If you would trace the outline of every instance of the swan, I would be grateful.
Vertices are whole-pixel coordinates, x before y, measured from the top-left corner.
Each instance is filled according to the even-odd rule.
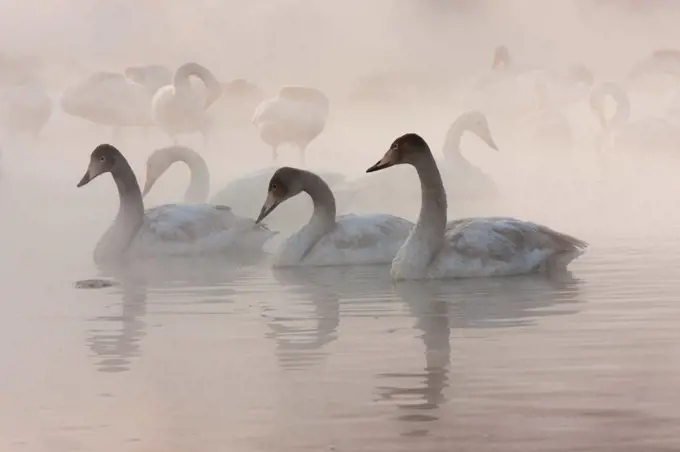
[[[391,274],[394,280],[410,280],[504,276],[524,274],[542,270],[564,269],[574,259],[583,253],[588,243],[538,224],[505,217],[469,218],[447,222],[447,205],[446,194],[438,167],[425,140],[417,134],[409,133],[397,138],[383,157],[366,171],[370,173],[396,165],[409,164],[416,168],[421,184],[422,203],[418,221],[392,263]]]
[[[85,119],[99,125],[111,126],[114,140],[119,136],[121,127],[137,126],[147,128],[153,126],[150,107],[151,98],[146,87],[126,78],[122,73],[99,71],[66,89],[61,95],[60,104],[62,110],[67,114]]]
[[[190,182],[184,197],[184,201],[190,203],[202,203],[208,200],[211,187],[209,169],[203,157],[192,149],[182,146],[170,146],[155,150],[147,159],[145,184],[143,190],[143,197],[148,194],[158,179],[176,162],[183,162],[190,168]],[[225,185],[219,192],[212,197],[211,203],[230,206],[237,214],[248,216],[255,216],[258,212],[253,210],[253,197],[255,193],[261,193],[266,191],[270,180],[277,168],[266,168],[234,180]],[[309,208],[305,199],[298,198],[286,204],[286,208],[282,209],[270,217],[269,224],[284,225],[295,225],[299,217],[307,212]],[[340,174],[331,172],[323,172],[319,174],[332,186],[337,184],[344,180],[344,176]]]
[[[133,66],[127,67],[124,71],[124,75],[130,80],[145,87],[150,96],[153,96],[159,89],[172,83],[173,74],[167,67],[160,65],[144,65],[140,66]]]
[[[51,117],[53,107],[52,100],[44,86],[33,80],[27,79],[6,88],[0,97],[0,124],[2,128],[3,134],[12,138],[24,134],[36,139],[39,134]]]
[[[299,149],[301,163],[304,165],[306,147],[324,130],[329,112],[329,99],[320,91],[313,88],[294,86],[286,86],[280,89],[277,97],[266,100],[258,106],[251,122],[256,126],[263,141],[272,147],[272,161],[276,161],[278,157],[278,147],[284,144],[296,145]]]
[[[314,205],[312,216],[308,223],[286,241],[277,252],[274,259],[274,267],[380,264],[390,263],[413,227],[412,223],[401,218],[386,214],[364,215],[344,215],[337,218],[335,199],[330,188],[322,178],[311,172],[293,167],[282,167],[277,170],[271,178],[267,192],[267,196],[256,222],[259,223],[283,202],[303,192],[309,195]]]
[[[605,82],[593,89],[590,98],[590,107],[600,123],[602,133],[601,138],[601,149],[615,148],[620,151],[658,151],[670,153],[677,153],[677,144],[680,140],[680,128],[659,117],[649,116],[631,122],[631,105],[627,92],[619,85],[612,82]],[[610,97],[616,104],[613,115],[607,117],[605,101]]]
[[[174,75],[172,84],[161,87],[153,96],[151,104],[152,116],[155,123],[177,144],[177,135],[197,132],[201,133],[206,145],[208,129],[210,122],[205,111],[221,96],[221,84],[209,70],[199,64],[191,62],[183,65],[178,68]],[[201,79],[206,88],[204,93],[192,87],[190,81],[190,76],[195,76]]]
[[[260,252],[264,243],[275,234],[262,225],[256,225],[252,220],[236,216],[229,207],[204,204],[171,204],[158,206],[145,211],[139,186],[133,171],[128,162],[118,149],[109,144],[100,144],[92,152],[88,168],[77,186],[82,187],[103,173],[111,173],[119,191],[120,206],[119,211],[112,225],[101,238],[94,251],[95,263],[102,264],[117,261],[127,256],[140,257],[198,256],[233,252],[236,257],[242,253]]]
[[[498,147],[492,137],[488,122],[484,114],[476,109],[463,113],[452,123],[446,133],[443,148],[444,159],[441,165],[448,192],[459,200],[489,200],[498,196],[498,189],[493,179],[465,158],[461,151],[461,143],[464,133],[470,132],[476,135],[492,149],[497,151]],[[336,192],[341,202],[355,207],[392,204],[394,200],[399,200],[400,207],[418,204],[418,197],[401,182],[406,175],[406,168],[400,168],[396,171],[383,173],[373,176],[365,176],[337,187]],[[399,210],[401,214],[409,215],[408,212]]]

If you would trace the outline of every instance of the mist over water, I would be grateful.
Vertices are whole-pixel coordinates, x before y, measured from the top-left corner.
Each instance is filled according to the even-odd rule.
[[[300,0],[160,2],[145,0],[123,3],[79,0],[57,3],[43,1],[0,4],[0,232],[2,304],[0,354],[4,359],[0,393],[0,451],[87,451],[461,451],[674,450],[680,446],[680,413],[675,394],[679,375],[677,295],[680,253],[678,201],[680,58],[652,61],[638,78],[629,74],[656,51],[676,49],[680,6],[673,1],[538,0],[317,2]],[[315,87],[329,98],[330,111],[322,133],[306,148],[306,170],[338,173],[345,179],[333,187],[339,213],[391,213],[416,222],[421,200],[416,172],[405,165],[368,175],[364,171],[381,158],[395,138],[410,131],[423,136],[443,169],[448,129],[462,113],[477,109],[484,114],[498,152],[473,133],[462,135],[461,155],[481,172],[447,171],[448,220],[470,216],[510,216],[546,225],[589,242],[591,248],[569,266],[569,275],[393,283],[387,266],[272,269],[269,257],[248,262],[211,258],[141,262],[111,271],[94,266],[93,249],[118,212],[117,188],[106,174],[77,189],[97,144],[112,143],[125,155],[143,186],[148,155],[173,141],[160,127],[122,127],[120,131],[66,113],[60,102],[65,91],[98,71],[123,72],[128,66],[158,64],[174,71],[185,62],[200,62],[223,84],[242,77],[257,86],[268,100],[287,84]],[[178,144],[195,149],[208,164],[212,197],[232,181],[283,165],[302,166],[295,146],[281,146],[276,163],[251,120],[255,105],[220,98],[209,111],[211,124],[207,145],[198,133],[177,135]],[[313,204],[304,194],[281,205],[265,223],[279,234],[264,246],[269,254],[309,220]],[[180,162],[167,170],[144,200],[145,207],[182,202],[191,175]],[[47,93],[53,108],[37,138],[20,132],[15,119],[31,93]],[[267,196],[266,181],[238,192],[232,207],[241,216],[256,218]],[[604,128],[590,94],[605,82],[614,82],[623,89],[631,110],[624,122],[612,123],[623,102],[610,94],[603,104]],[[593,75],[592,83],[563,80],[572,65],[584,65]],[[496,46],[509,48],[510,70],[492,70]],[[112,281],[112,287],[78,291],[73,283],[92,278]],[[495,195],[477,195],[481,182],[495,186]]]

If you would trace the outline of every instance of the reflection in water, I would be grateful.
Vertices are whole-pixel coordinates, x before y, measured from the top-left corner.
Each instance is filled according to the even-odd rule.
[[[102,372],[120,372],[128,370],[133,357],[139,356],[140,342],[146,334],[146,324],[144,318],[147,308],[147,294],[146,287],[128,283],[123,283],[122,289],[112,292],[116,294],[122,293],[121,315],[96,316],[89,321],[96,322],[97,327],[91,329],[87,344],[99,359],[94,365]],[[123,325],[116,331],[111,331],[102,328],[105,321],[114,324],[119,322]]]
[[[423,423],[439,420],[436,410],[446,402],[444,391],[448,387],[452,353],[450,339],[452,329],[520,327],[528,325],[537,317],[548,315],[563,315],[577,313],[575,309],[567,310],[551,309],[561,304],[577,302],[581,282],[569,276],[559,280],[550,280],[536,276],[501,279],[446,281],[425,283],[405,282],[394,285],[397,295],[405,302],[416,319],[415,328],[423,333],[419,336],[424,344],[425,363],[422,372],[392,372],[379,374],[378,378],[392,381],[392,385],[383,385],[376,388],[379,400],[394,403],[402,412],[397,416],[398,420],[417,424],[402,434],[409,436],[424,436],[431,432]]]
[[[120,315],[101,315],[88,319],[97,325],[90,330],[88,345],[98,358],[95,365],[101,372],[121,372],[129,370],[132,358],[140,356],[140,343],[146,334],[146,323],[143,319],[147,312],[147,298],[150,291],[174,298],[168,302],[176,306],[184,304],[194,306],[198,304],[227,303],[231,300],[227,297],[234,293],[233,289],[225,286],[243,267],[212,258],[196,260],[186,259],[165,259],[161,261],[150,260],[122,267],[113,267],[99,268],[102,275],[114,277],[122,284],[110,293],[116,297],[122,294],[121,311]],[[113,332],[104,326],[121,323],[119,328]],[[207,315],[211,312],[200,312]]]

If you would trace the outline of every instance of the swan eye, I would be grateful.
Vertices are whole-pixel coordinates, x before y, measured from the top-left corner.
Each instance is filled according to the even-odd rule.
[[[277,188],[277,184],[274,183],[270,185],[272,186],[270,187],[271,191],[273,191],[277,190],[278,186]]]
[[[104,163],[106,161],[106,157],[105,156],[101,156],[99,159],[100,162]]]

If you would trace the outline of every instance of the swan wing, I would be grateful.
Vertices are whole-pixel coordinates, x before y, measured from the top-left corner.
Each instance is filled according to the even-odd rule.
[[[355,265],[390,264],[405,241],[414,225],[405,219],[387,214],[359,215],[348,214],[337,217],[335,229],[320,239],[303,258],[301,265]]]

